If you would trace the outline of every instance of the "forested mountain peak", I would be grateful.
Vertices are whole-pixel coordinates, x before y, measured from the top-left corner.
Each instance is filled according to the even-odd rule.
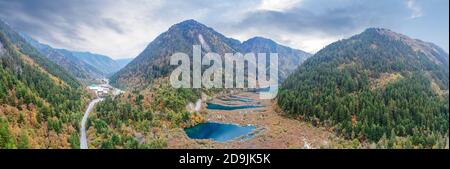
[[[386,29],[378,28],[370,28],[360,34],[332,43],[311,57],[283,82],[278,98],[278,104],[288,113],[312,121],[317,125],[333,126],[337,132],[348,138],[372,142],[385,141],[387,135],[395,139],[397,135],[403,138],[400,144],[411,144],[417,146],[431,147],[448,132],[448,120],[449,116],[448,95],[449,74],[448,65],[448,55],[435,45],[418,40],[413,39]],[[437,141],[427,143],[426,139]]]
[[[434,44],[411,38],[405,35],[400,34],[384,28],[369,28],[360,34],[353,36],[348,39],[341,40],[331,44],[321,50],[305,64],[329,64],[340,69],[347,68],[347,69],[370,70],[370,78],[379,78],[382,74],[403,73],[411,73],[419,71],[424,72],[429,76],[443,89],[448,89],[448,54],[442,49]]]
[[[358,36],[365,37],[369,37],[367,38],[378,36],[386,38],[385,40],[397,41],[402,43],[408,46],[415,52],[423,54],[436,64],[446,66],[448,69],[448,63],[449,59],[448,54],[443,49],[432,43],[426,42],[423,41],[418,39],[414,39],[402,34],[394,32],[394,31],[388,29],[382,28],[368,28],[362,33]]]
[[[169,31],[176,29],[185,29],[183,30],[192,29],[207,29],[209,28],[205,25],[204,25],[193,19],[188,19],[190,20],[187,20],[180,22],[176,24],[175,24],[169,28]]]
[[[176,24],[172,26],[165,32],[161,34],[147,46],[145,50],[141,53],[125,67],[117,73],[112,76],[111,81],[112,84],[123,88],[141,86],[146,85],[154,79],[159,77],[166,76],[175,66],[169,66],[169,58],[173,53],[182,52],[192,56],[192,45],[201,45],[203,53],[214,52],[223,56],[226,53],[235,53],[239,52],[243,53],[254,52],[279,53],[280,73],[280,79],[284,79],[289,74],[294,71],[303,60],[311,54],[305,52],[280,45],[269,39],[261,38],[253,38],[243,43],[235,39],[226,37],[209,27],[196,21],[191,19]]]
[[[161,34],[147,46],[145,50],[138,55],[137,57],[121,70],[111,77],[111,83],[119,87],[134,87],[146,85],[154,79],[159,77],[166,76],[175,67],[169,65],[169,58],[173,53],[182,52],[192,56],[192,45],[202,45],[202,52],[215,52],[220,54],[237,52],[240,42],[234,39],[228,38],[212,29],[194,20],[187,20],[171,26],[167,31]]]
[[[170,27],[168,31],[162,34],[164,36],[159,36],[160,40],[166,40],[171,41],[180,38],[192,44],[202,45],[203,50],[207,52],[216,52],[222,54],[228,52],[236,51],[236,49],[240,43],[239,41],[231,38],[226,37],[213,29],[203,24],[196,21],[196,20],[191,19],[176,24]],[[179,35],[181,37],[175,37]]]
[[[242,43],[266,43],[271,44],[275,44],[277,43],[272,40],[267,38],[266,38],[258,36],[251,38],[247,40],[244,42]]]

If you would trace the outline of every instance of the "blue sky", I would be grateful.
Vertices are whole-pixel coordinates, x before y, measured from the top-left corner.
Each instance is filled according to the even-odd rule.
[[[195,19],[213,28],[226,36],[243,41],[255,36],[261,36],[272,39],[284,45],[314,53],[336,40],[347,38],[370,27],[384,27],[417,39],[435,43],[449,53],[449,0],[443,0],[244,0],[135,0],[131,1],[125,0],[18,0],[14,1],[6,0],[0,0],[0,17],[16,29],[26,33],[38,40],[56,47],[82,51],[89,51],[106,55],[116,58],[127,58],[137,56],[156,36],[165,31],[172,25],[187,19]]]

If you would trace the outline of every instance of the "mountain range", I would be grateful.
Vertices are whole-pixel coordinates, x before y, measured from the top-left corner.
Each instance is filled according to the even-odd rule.
[[[258,37],[250,39],[242,43],[236,39],[228,38],[212,29],[194,20],[187,20],[172,26],[165,32],[160,35],[147,46],[145,50],[136,57],[133,61],[111,77],[111,84],[122,88],[139,87],[146,84],[151,83],[154,79],[168,75],[175,66],[170,66],[169,61],[170,56],[176,52],[180,52],[188,54],[192,57],[192,45],[202,45],[202,53],[215,52],[222,56],[226,53],[234,53],[239,52],[244,53],[251,52],[255,53],[260,52],[275,53],[279,53],[279,79],[284,79],[300,65],[302,61],[312,55],[310,53],[280,45],[269,39]]]
[[[279,78],[282,83],[274,106],[278,106],[280,111],[293,118],[309,121],[316,126],[324,126],[345,138],[365,143],[375,143],[382,148],[431,148],[442,147],[442,138],[448,137],[449,123],[449,56],[443,49],[431,43],[416,39],[382,28],[370,28],[357,35],[332,43],[313,55],[300,50],[289,48],[264,37],[255,37],[243,42],[225,36],[194,20],[187,20],[174,25],[155,39],[133,60],[129,59],[114,60],[106,56],[87,52],[79,52],[55,48],[37,41],[26,35],[18,33],[7,24],[0,20],[0,148],[79,148],[79,126],[83,111],[89,98],[82,81],[111,75],[111,84],[121,88],[136,89],[149,86],[156,78],[167,77],[174,67],[169,64],[169,57],[176,52],[192,53],[192,45],[202,45],[202,53],[213,52],[220,54],[241,52],[266,53],[279,53]],[[170,112],[181,113],[187,98],[198,93],[190,91],[176,90],[166,86],[153,91],[165,97],[155,103],[156,107],[166,110],[162,105],[177,105]],[[128,115],[134,116],[131,112],[131,104],[123,104],[118,100],[114,100],[114,104],[103,105],[120,118],[124,111],[115,109],[115,105],[127,105]],[[140,93],[133,102],[137,104],[147,95]],[[108,117],[113,113],[103,113]],[[127,96],[132,99],[133,92]],[[149,110],[146,115],[154,113]],[[134,118],[130,118],[123,121],[130,121]]]
[[[83,52],[73,51],[65,49],[57,49],[50,46],[46,44],[41,43],[36,40],[25,34],[21,34],[24,39],[30,44],[34,47],[42,54],[52,61],[60,66],[79,79],[86,80],[90,80],[107,77],[113,74],[118,71],[126,65],[131,59],[123,59],[119,61],[114,60],[107,56],[93,53],[89,52]]]

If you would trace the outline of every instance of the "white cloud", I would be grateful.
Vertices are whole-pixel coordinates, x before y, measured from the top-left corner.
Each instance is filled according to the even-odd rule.
[[[418,18],[423,16],[423,12],[421,7],[418,5],[417,4],[415,0],[406,0],[406,4],[409,9],[410,9],[412,13],[411,14],[410,19],[413,19]]]
[[[302,0],[262,0],[261,4],[260,5],[257,9],[262,10],[282,11],[290,9],[301,3]]]
[[[259,36],[269,38],[282,45],[301,50],[305,51],[309,53],[315,53],[317,52],[326,46],[336,41],[341,39],[350,37],[353,34],[330,35],[318,32],[312,33],[299,33],[284,31],[264,31],[264,29],[258,29],[252,28],[229,34],[230,36],[239,40],[244,41],[249,39],[255,36]]]
[[[255,36],[264,36],[284,45],[314,53],[330,43],[357,33],[368,27],[391,27],[411,12],[411,19],[423,16],[423,10],[415,0],[383,1],[363,0],[359,1],[347,0],[338,0],[334,1],[324,0],[224,0],[169,0],[136,0],[132,1],[124,0],[100,0],[96,1],[84,0],[43,0],[38,2],[30,1],[6,1],[0,0],[0,17],[6,20],[38,40],[58,48],[64,48],[72,50],[89,51],[110,56],[114,58],[125,58],[137,56],[148,44],[172,25],[187,19],[194,19],[211,27],[228,37],[235,38],[244,41]]]
[[[214,5],[181,0],[176,2],[159,0],[153,1],[144,0],[132,1],[119,0],[117,1],[109,1],[99,8],[93,19],[95,20],[102,19],[108,19],[123,29],[123,32],[119,32],[107,26],[101,27],[94,27],[88,23],[76,25],[76,35],[83,39],[72,39],[69,37],[64,37],[64,29],[53,29],[52,34],[59,41],[46,41],[44,37],[38,37],[37,39],[54,47],[70,49],[70,50],[89,51],[110,56],[113,58],[127,58],[134,57],[144,50],[147,45],[159,35],[168,29],[172,25],[187,19],[195,19],[212,27],[217,28],[212,25],[223,25],[235,21],[253,6],[254,3],[241,3],[239,10],[233,10],[232,7],[236,7],[236,3],[224,3],[218,2]]]
[[[133,3],[128,3],[125,1],[117,1],[117,3],[110,3],[101,10],[100,16],[95,16],[99,18],[109,18],[124,29],[124,33],[119,33],[107,27],[99,28],[94,28],[89,25],[83,25],[79,30],[79,35],[85,37],[93,37],[85,40],[87,41],[83,44],[73,44],[72,48],[80,50],[86,50],[107,55],[116,58],[128,58],[137,56],[146,46],[151,40],[164,31],[169,26],[167,22],[162,22],[151,15],[150,11],[157,10],[161,3],[160,1],[143,2]]]

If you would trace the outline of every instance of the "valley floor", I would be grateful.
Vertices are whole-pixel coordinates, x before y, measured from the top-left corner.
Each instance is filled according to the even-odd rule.
[[[258,100],[258,94],[249,92],[244,92],[235,95],[241,97],[250,98],[254,100],[248,103],[236,102],[230,103],[235,105],[254,104],[262,105],[265,107],[247,109],[233,110],[208,110],[205,106],[201,109],[205,112],[206,121],[214,122],[231,123],[242,125],[254,125],[258,128],[253,132],[254,136],[248,139],[235,139],[231,141],[223,142],[216,142],[208,139],[190,139],[181,128],[172,129],[168,134],[168,148],[178,149],[181,148],[231,148],[255,149],[262,148],[275,149],[298,148],[326,148],[330,147],[330,143],[336,142],[336,137],[333,133],[329,132],[322,128],[313,127],[309,123],[285,117],[275,111],[272,100]],[[215,98],[209,102],[226,105],[228,101],[224,101],[218,98]]]

